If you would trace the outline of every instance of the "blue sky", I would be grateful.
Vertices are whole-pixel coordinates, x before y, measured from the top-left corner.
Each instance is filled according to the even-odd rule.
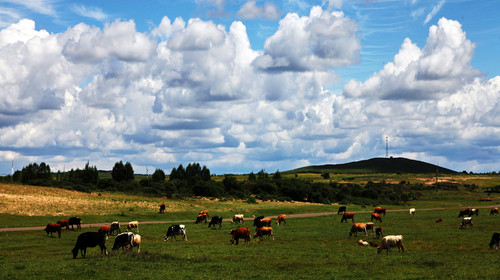
[[[500,41],[499,1],[427,0],[316,1],[292,0],[279,1],[229,0],[155,1],[114,1],[0,0],[0,174],[9,174],[13,162],[15,170],[33,162],[46,162],[54,170],[82,169],[87,161],[101,169],[111,169],[116,161],[130,161],[137,173],[152,173],[156,167],[168,171],[180,164],[198,162],[217,174],[285,170],[313,164],[332,164],[385,156],[385,138],[389,139],[389,155],[426,161],[459,171],[465,170],[477,172],[500,171],[500,58],[497,54]]]

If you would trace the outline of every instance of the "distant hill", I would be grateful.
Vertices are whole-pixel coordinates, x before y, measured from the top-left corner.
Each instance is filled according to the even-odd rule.
[[[322,173],[326,172],[331,173],[346,173],[359,174],[382,173],[410,173],[414,174],[429,173],[435,173],[438,169],[440,174],[444,173],[449,174],[457,173],[457,172],[446,168],[440,167],[436,165],[420,161],[404,158],[375,158],[359,161],[341,164],[332,164],[308,166],[288,171],[287,173]]]

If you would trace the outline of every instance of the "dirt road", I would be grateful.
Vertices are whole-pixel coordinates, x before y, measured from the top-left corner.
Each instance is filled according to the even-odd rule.
[[[287,214],[287,218],[301,218],[322,216],[337,215],[337,212],[321,212],[319,213],[314,213],[292,214]],[[25,231],[44,230],[45,226],[37,226],[35,227],[18,227],[0,228],[0,232]],[[189,220],[155,221],[140,221],[140,224],[170,224],[193,223],[194,219]],[[82,224],[81,227],[84,228],[99,227],[105,225],[109,225],[109,223],[90,223],[86,224]],[[430,211],[457,210],[456,208],[429,208],[425,209],[417,209],[417,211]],[[469,207],[471,208],[486,209],[490,209],[494,207],[500,207],[500,205],[491,205],[489,206],[479,206]],[[394,210],[387,210],[387,212],[407,212],[409,209],[396,209]],[[373,211],[367,210],[365,211],[352,211],[355,213],[370,213]],[[245,221],[252,221],[254,218],[245,218]],[[124,225],[128,223],[128,222],[120,222],[120,224]],[[222,219],[227,222],[231,219]],[[269,216],[277,216],[278,214],[274,215]]]

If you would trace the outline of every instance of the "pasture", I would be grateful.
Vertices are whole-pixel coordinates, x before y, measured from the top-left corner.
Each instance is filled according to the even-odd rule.
[[[67,216],[79,214],[85,223],[135,220],[144,221],[193,220],[185,225],[189,242],[175,241],[164,242],[163,238],[170,224],[140,224],[140,233],[142,237],[141,253],[112,251],[114,236],[106,242],[110,256],[101,256],[99,248],[88,248],[86,258],[73,259],[71,251],[80,232],[63,231],[60,239],[47,237],[45,231],[0,232],[2,248],[0,252],[0,279],[117,279],[131,278],[136,279],[184,278],[199,279],[440,279],[500,279],[500,251],[490,250],[488,244],[493,232],[500,232],[500,216],[489,216],[489,209],[481,209],[478,217],[473,216],[474,227],[459,230],[458,209],[463,206],[482,206],[498,204],[498,199],[488,202],[481,202],[477,199],[485,193],[447,192],[437,201],[434,192],[426,193],[423,201],[412,201],[412,205],[396,206],[385,206],[390,210],[416,208],[416,215],[408,216],[408,211],[388,212],[381,225],[385,235],[400,234],[404,236],[405,255],[398,254],[397,249],[392,249],[390,253],[377,254],[376,248],[357,245],[359,239],[381,243],[372,234],[367,237],[359,233],[357,237],[348,237],[352,223],[340,223],[341,215],[295,218],[288,218],[287,224],[278,226],[274,224],[277,214],[286,213],[334,212],[339,208],[335,205],[321,205],[294,203],[260,202],[251,205],[240,201],[216,201],[204,199],[178,201],[113,194],[88,194],[70,193],[69,198],[88,200],[91,206],[74,210],[62,202],[46,209],[57,208],[58,212],[34,216],[3,212],[0,216],[1,227],[22,225],[41,226]],[[196,213],[203,209],[210,209],[210,216],[219,215],[227,219],[239,210],[248,217],[254,214],[272,216],[275,240],[252,238],[251,245],[246,245],[241,239],[239,245],[230,245],[229,230],[238,226],[225,221],[221,230],[209,229],[207,224],[194,224]],[[48,191],[47,196],[67,196],[49,188],[31,187],[33,191]],[[370,220],[370,213],[355,213],[355,222],[366,222]],[[373,207],[348,205],[348,211],[371,211]],[[168,213],[158,214],[158,204],[165,200]],[[420,210],[431,206],[441,207],[445,210]],[[83,227],[81,231],[97,231],[97,227]],[[255,231],[251,226],[251,221],[245,221],[244,226],[251,228],[252,236]],[[3,198],[1,203],[6,206],[12,204]],[[436,218],[441,218],[443,222],[435,223]],[[48,198],[45,203],[54,203]]]

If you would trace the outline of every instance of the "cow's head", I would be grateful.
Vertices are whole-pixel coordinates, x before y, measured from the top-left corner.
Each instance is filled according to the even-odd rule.
[[[73,258],[75,259],[76,258],[78,253],[78,249],[76,247],[72,249]]]

